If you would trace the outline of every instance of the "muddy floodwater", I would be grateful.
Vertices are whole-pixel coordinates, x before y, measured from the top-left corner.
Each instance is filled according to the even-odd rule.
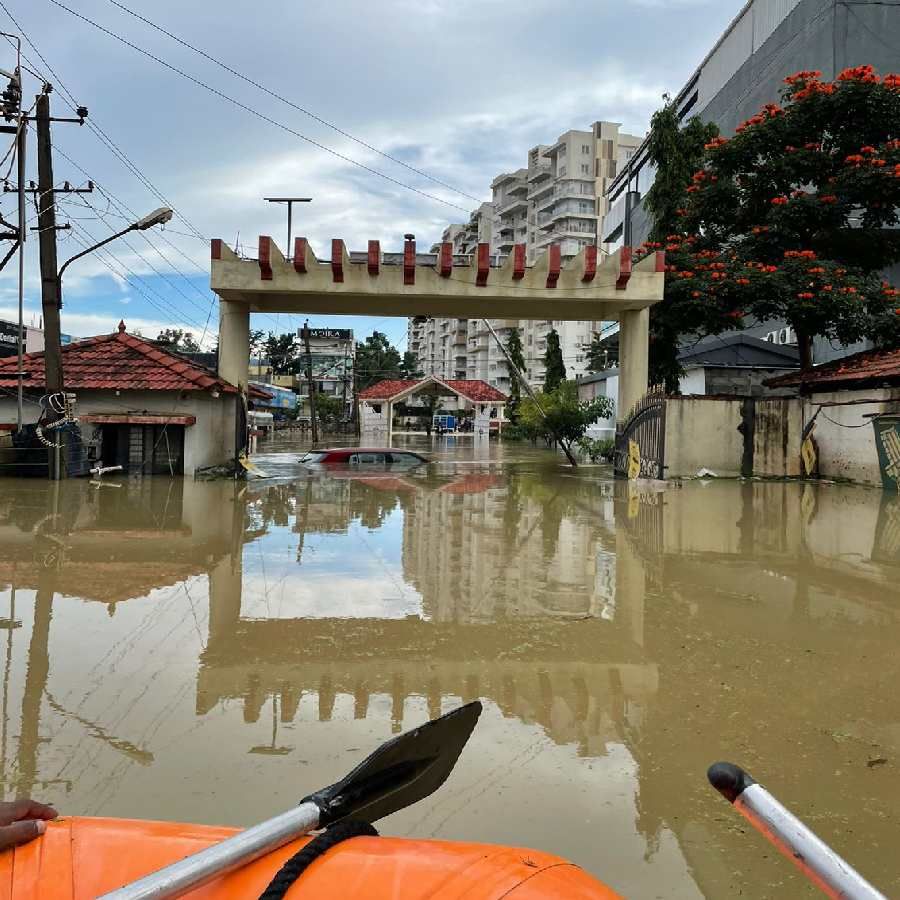
[[[891,897],[900,890],[900,498],[849,486],[727,481],[637,486],[614,481],[606,468],[568,469],[550,452],[461,438],[432,440],[433,463],[418,470],[314,472],[300,466],[288,438],[261,445],[256,463],[273,477],[244,483],[104,477],[104,483],[0,480],[0,664],[3,670],[0,762],[5,797],[31,794],[69,813],[250,825],[340,777],[382,741],[464,701],[480,697],[485,712],[453,775],[438,794],[378,824],[383,833],[533,846],[573,859],[631,898],[792,898],[818,895],[705,783],[706,766],[720,758],[742,764]]]

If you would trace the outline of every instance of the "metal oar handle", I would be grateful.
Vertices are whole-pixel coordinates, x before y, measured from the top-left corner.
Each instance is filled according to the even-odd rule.
[[[257,859],[318,827],[321,812],[315,802],[304,802],[299,806],[271,819],[247,829],[223,841],[176,862],[119,889],[103,895],[97,900],[171,900]]]
[[[789,859],[827,895],[838,900],[886,900],[885,896],[868,883],[863,877],[740,767],[730,763],[720,762],[710,767],[707,774],[711,784],[759,831],[785,856]]]

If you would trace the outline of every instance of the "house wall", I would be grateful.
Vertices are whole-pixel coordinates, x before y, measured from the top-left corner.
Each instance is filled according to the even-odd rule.
[[[755,405],[753,471],[755,475],[775,477],[799,477],[802,473],[800,450],[803,425],[802,404],[798,398],[774,398],[763,400],[757,400]]]
[[[820,476],[827,478],[839,478],[867,484],[882,485],[873,428],[867,417],[877,413],[900,412],[900,387],[817,393],[813,394],[804,402],[803,423],[809,422],[819,409],[813,434],[818,450]],[[862,399],[875,402],[861,403]],[[825,405],[831,403],[842,404],[835,406]]]
[[[665,461],[667,478],[691,477],[701,468],[708,468],[720,476],[736,476],[741,475],[744,451],[744,431],[742,427],[745,398],[679,396],[668,398],[666,405],[666,432]],[[794,398],[755,399],[753,423],[753,474],[774,477],[797,476],[801,475],[800,448],[803,421],[801,400]]]
[[[716,399],[701,397],[684,396],[671,398],[666,402],[665,473],[668,478],[691,477],[701,468],[708,468],[720,476],[735,476],[740,474],[744,440],[742,432],[738,430],[742,420],[742,399]]]
[[[76,417],[94,414],[133,414],[194,415],[197,421],[194,425],[185,427],[184,456],[184,475],[193,475],[198,467],[223,464],[234,458],[236,396],[222,393],[217,399],[205,392],[193,391],[180,393],[169,391],[121,391],[118,396],[114,391],[77,391]],[[16,418],[16,401],[14,397],[3,396],[0,400],[0,422],[14,422]],[[23,411],[24,423],[31,424],[38,420],[40,409],[36,402],[26,402]],[[82,428],[85,441],[91,441],[95,428],[87,422]]]

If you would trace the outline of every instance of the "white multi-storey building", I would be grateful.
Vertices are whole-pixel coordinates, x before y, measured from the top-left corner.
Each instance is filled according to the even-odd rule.
[[[553,243],[559,244],[563,261],[573,258],[584,248],[598,244],[607,205],[606,188],[641,143],[642,138],[620,132],[618,123],[597,121],[590,130],[568,130],[551,145],[537,145],[528,152],[527,167],[495,176],[491,184],[492,200],[475,210],[466,224],[449,224],[442,234],[442,241],[452,243],[454,256],[474,253],[479,243],[489,243],[493,257],[507,256],[516,244],[524,244],[529,265]],[[423,371],[447,378],[481,379],[506,392],[511,382],[504,356],[481,319],[410,319],[408,334],[408,349],[415,354]],[[519,328],[529,381],[535,387],[543,386],[547,335],[555,327],[569,379],[585,373],[587,348],[601,322],[556,322],[549,307],[548,319],[541,321],[519,320],[495,320],[491,323],[505,344],[513,328]]]

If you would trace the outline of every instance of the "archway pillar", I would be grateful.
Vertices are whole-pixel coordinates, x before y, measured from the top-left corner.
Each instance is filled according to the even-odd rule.
[[[618,399],[616,415],[617,422],[623,420],[638,400],[648,391],[649,344],[649,307],[637,310],[621,311],[619,318],[620,325],[619,338],[619,366]]]

